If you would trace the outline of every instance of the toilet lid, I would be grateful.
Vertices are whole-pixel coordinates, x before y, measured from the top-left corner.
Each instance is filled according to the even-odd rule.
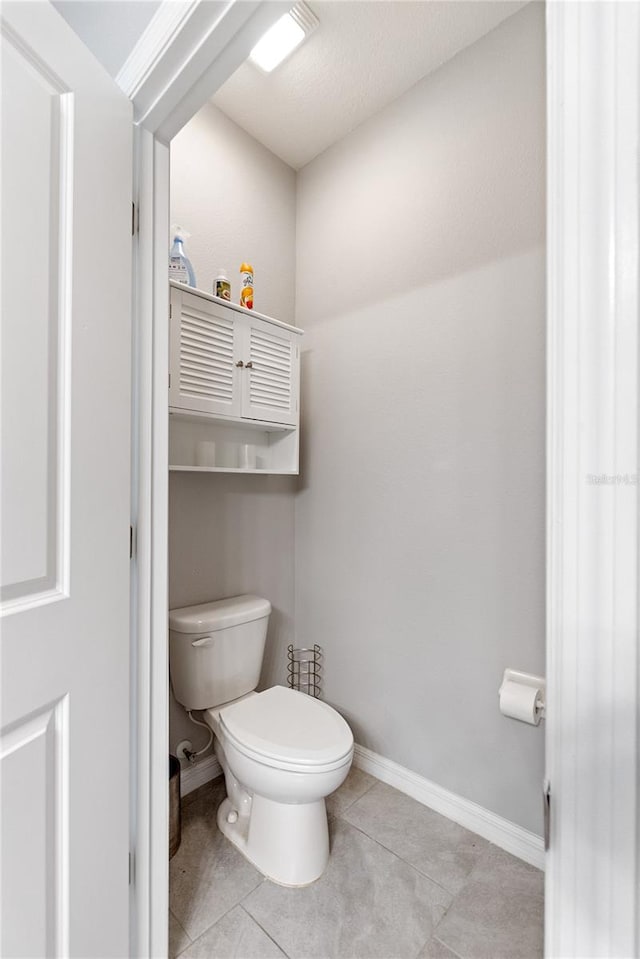
[[[353,735],[347,723],[331,706],[307,695],[281,686],[276,686],[223,709],[220,714],[220,723],[234,739],[248,749],[271,759],[303,765],[319,765],[334,762],[349,753],[353,746]]]

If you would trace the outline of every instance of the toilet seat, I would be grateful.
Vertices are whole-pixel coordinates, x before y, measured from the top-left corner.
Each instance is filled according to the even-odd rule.
[[[351,759],[353,748],[353,735],[345,720],[329,705],[302,693],[280,686],[276,686],[222,709],[219,715],[220,726],[227,739],[244,755],[265,765],[290,771],[317,772],[338,767]]]

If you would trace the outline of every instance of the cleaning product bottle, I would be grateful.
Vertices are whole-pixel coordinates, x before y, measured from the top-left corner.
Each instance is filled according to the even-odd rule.
[[[225,269],[219,270],[213,285],[213,294],[225,300],[230,301],[231,299],[231,286]]]
[[[253,310],[254,286],[254,275],[252,265],[245,262],[240,267],[241,282],[240,305]]]
[[[187,284],[192,287],[196,288],[196,279],[192,265],[184,250],[184,241],[191,235],[178,226],[172,227],[173,243],[170,251],[169,260],[169,279]]]

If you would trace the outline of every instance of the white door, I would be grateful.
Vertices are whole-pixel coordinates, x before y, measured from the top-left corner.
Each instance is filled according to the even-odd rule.
[[[34,956],[118,957],[128,955],[129,730],[130,309],[132,125],[130,103],[49,3],[3,3],[2,8],[2,126],[1,130],[2,272],[2,507],[1,596],[2,956]]]

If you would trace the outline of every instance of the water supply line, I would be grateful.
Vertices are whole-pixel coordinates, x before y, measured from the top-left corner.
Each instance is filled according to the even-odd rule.
[[[187,714],[192,723],[207,729],[209,736],[206,745],[197,751],[184,750],[184,754],[190,764],[195,763],[196,759],[208,750],[212,743],[214,735],[213,731],[206,723],[194,718],[191,711],[187,710]]]

